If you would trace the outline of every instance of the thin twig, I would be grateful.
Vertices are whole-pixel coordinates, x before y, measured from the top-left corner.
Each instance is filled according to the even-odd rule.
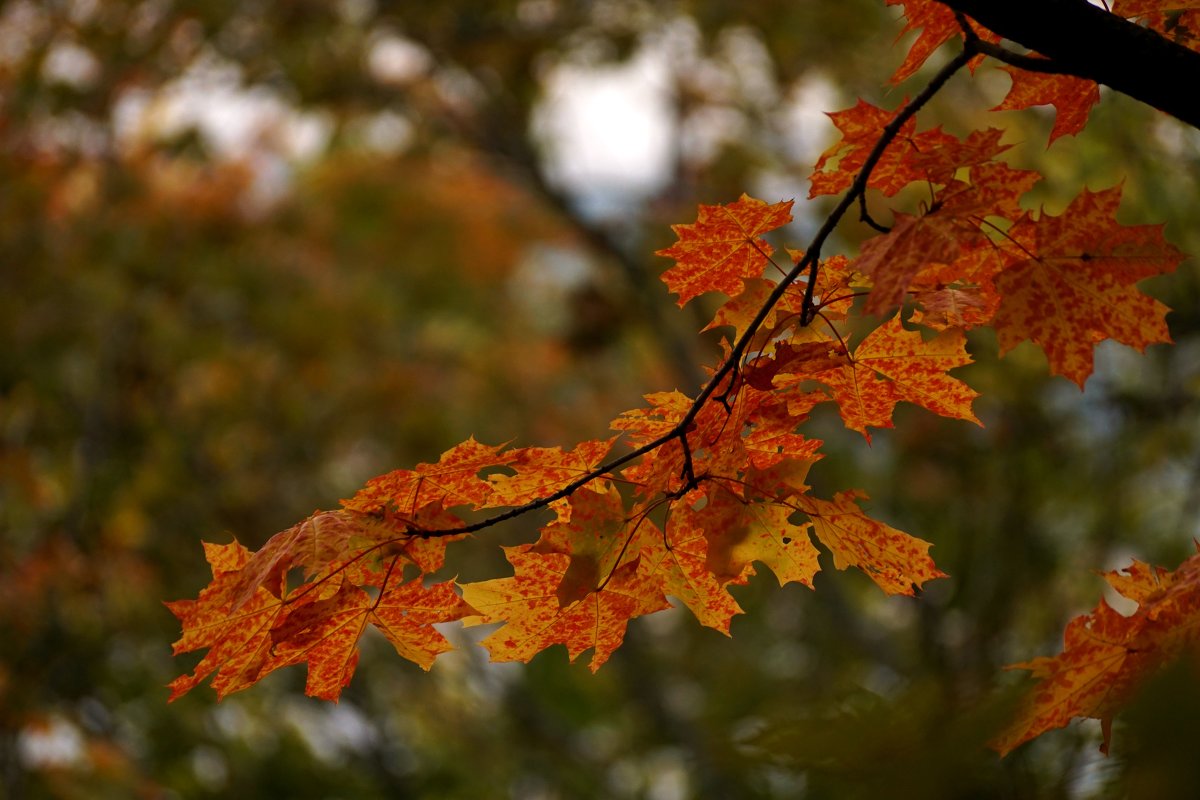
[[[877,222],[870,214],[866,202],[866,193],[859,194],[860,216],[860,220],[865,223],[878,232],[882,234],[890,233],[891,228]]]

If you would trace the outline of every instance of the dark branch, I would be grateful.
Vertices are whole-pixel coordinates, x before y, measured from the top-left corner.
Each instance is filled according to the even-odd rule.
[[[1195,90],[1200,84],[1200,54],[1173,42],[1154,32],[1082,0],[938,0],[953,10],[967,14],[974,20],[998,34],[1046,57],[1054,66],[1038,61],[1031,62],[1051,71],[1096,81],[1173,116],[1194,127],[1200,128],[1200,107]],[[1023,63],[1001,58],[1024,68]]]

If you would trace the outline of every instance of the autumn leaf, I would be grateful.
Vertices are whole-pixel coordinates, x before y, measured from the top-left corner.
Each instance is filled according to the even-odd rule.
[[[250,560],[250,551],[235,542],[228,545],[204,544],[205,555],[213,571],[213,581],[202,591],[197,599],[168,602],[167,607],[181,621],[182,635],[172,646],[175,655],[201,649],[209,650],[190,674],[178,677],[169,684],[171,702],[179,698],[215,672],[212,684],[219,698],[252,685],[258,680],[260,671],[268,656],[271,645],[270,630],[286,609],[278,586],[273,593],[260,586],[234,611],[232,601],[238,587],[240,572]]]
[[[758,401],[749,420],[749,428],[741,442],[750,466],[761,470],[767,469],[785,460],[814,461],[821,457],[817,452],[823,442],[817,439],[810,439],[796,431],[797,426],[807,418],[807,409],[798,412],[798,405],[785,395],[775,397],[772,392]]]
[[[913,216],[897,213],[891,229],[887,234],[874,237],[863,243],[856,265],[861,271],[872,277],[874,285],[865,307],[866,313],[883,314],[901,303],[915,275],[929,262],[947,264],[956,260],[965,238],[979,233],[974,225],[963,226],[961,221],[953,217],[939,214],[935,211],[922,216]]]
[[[1103,722],[1105,752],[1108,747],[1113,716],[1140,683],[1188,649],[1200,645],[1200,555],[1191,556],[1173,573],[1136,560],[1125,570],[1106,573],[1104,577],[1114,590],[1139,604],[1134,614],[1122,616],[1102,599],[1091,613],[1074,618],[1067,626],[1062,653],[1012,665],[1008,669],[1024,669],[1040,680],[1010,725],[991,743],[1002,755],[1046,731],[1067,725],[1074,717],[1093,717]]]
[[[962,30],[951,8],[933,0],[887,0],[888,6],[903,5],[906,22],[905,26],[898,35],[897,40],[912,30],[921,30],[920,35],[913,43],[904,61],[888,81],[894,84],[899,83],[914,74],[935,50],[948,40],[962,35]],[[974,28],[979,36],[988,41],[999,41],[997,37],[989,31]],[[979,63],[977,59],[971,63]]]
[[[1027,338],[1045,350],[1052,372],[1068,377],[1082,387],[1093,370],[1093,352],[1096,341],[1110,338],[1141,350],[1151,344],[1171,341],[1165,321],[1166,306],[1135,288],[1140,280],[1174,270],[1184,256],[1162,238],[1162,225],[1122,226],[1115,219],[1121,192],[1120,186],[1095,193],[1084,190],[1059,217],[1043,214],[1036,219],[1024,217],[1009,232],[1011,264],[994,279],[1002,298],[994,320],[1002,355]]]
[[[661,538],[661,534],[643,511],[637,510],[627,515],[620,495],[612,485],[600,492],[582,489],[557,504],[558,520],[543,528],[539,540],[529,549],[530,553],[558,553],[570,556],[570,563],[557,588],[560,603],[565,606],[602,586],[616,570],[622,560],[632,560],[639,554],[645,541]]]
[[[746,459],[742,435],[742,416],[746,410],[742,404],[737,406],[737,419],[720,402],[710,402],[702,407],[686,433],[687,449],[679,438],[674,438],[644,456],[639,464],[624,470],[624,477],[638,485],[640,493],[648,496],[658,492],[674,492],[681,486],[689,466],[693,476],[712,471],[718,474],[730,474],[730,466]],[[692,399],[676,391],[647,394],[645,398],[650,404],[649,408],[628,410],[610,424],[612,429],[625,431],[633,446],[642,447],[667,435],[683,422],[692,407]]]
[[[1009,73],[1012,78],[1012,86],[1002,102],[991,110],[995,111],[1018,110],[1041,105],[1053,105],[1056,110],[1055,122],[1049,137],[1048,144],[1052,144],[1059,136],[1076,134],[1085,127],[1091,108],[1100,100],[1099,88],[1096,82],[1067,75],[1033,72],[1003,65],[999,68]]]
[[[553,494],[581,477],[593,471],[606,457],[615,441],[614,439],[581,442],[572,451],[564,452],[560,447],[546,448],[521,448],[509,451],[510,461],[506,464],[515,471],[515,475],[494,474],[487,477],[494,491],[484,506],[518,506]]]
[[[305,579],[374,551],[376,559],[389,555],[400,555],[427,574],[440,569],[443,563],[446,544],[463,536],[423,537],[416,534],[423,522],[431,529],[447,530],[462,524],[462,520],[444,511],[438,503],[431,504],[406,520],[387,515],[376,516],[348,511],[318,511],[302,522],[274,536],[250,558],[242,569],[233,600],[233,608],[240,607],[261,585],[277,593],[287,590],[282,580],[291,569],[302,569]]]
[[[861,433],[869,440],[868,427],[892,427],[892,414],[897,403],[903,401],[914,403],[942,416],[978,422],[971,409],[972,402],[979,394],[963,383],[947,374],[947,370],[972,362],[965,349],[965,338],[960,330],[948,330],[927,342],[919,332],[905,330],[898,318],[893,318],[877,328],[860,343],[850,360],[840,367],[815,374],[813,378],[828,386],[832,397],[837,403],[846,427]]]
[[[589,666],[594,673],[622,642],[629,619],[670,607],[657,584],[635,560],[624,562],[609,577],[604,586],[565,606],[560,605],[557,589],[569,567],[569,557],[559,553],[538,554],[525,545],[505,548],[507,557],[514,569],[515,576],[462,585],[463,599],[480,613],[463,619],[467,626],[497,622],[506,623],[481,641],[494,661],[528,661],[539,652],[555,644],[565,644],[572,662],[585,650],[594,649]]]
[[[682,502],[681,509],[673,512],[668,520],[665,536],[657,540],[651,540],[643,551],[642,557],[651,576],[660,583],[664,592],[682,601],[701,624],[729,635],[732,617],[744,611],[728,591],[729,585],[744,585],[755,571],[748,563],[740,574],[718,576],[710,566],[708,537],[704,529],[692,523],[692,515],[686,497]]]
[[[913,75],[936,49],[951,38],[961,35],[961,29],[952,10],[948,7],[932,0],[887,0],[888,6],[903,5],[906,23],[896,39],[911,31],[920,30],[920,34],[910,48],[903,63],[889,79],[892,84],[898,83]]]
[[[632,446],[641,447],[668,434],[686,415],[692,406],[692,399],[679,391],[649,393],[643,397],[649,404],[648,408],[627,410],[609,424],[612,429],[626,432]]]
[[[914,324],[941,331],[953,328],[967,330],[984,324],[993,319],[999,296],[978,286],[937,286],[929,289],[916,289],[912,293],[922,307],[915,310],[910,320]]]
[[[336,582],[307,584],[286,595],[281,585],[266,587],[256,584],[250,597],[236,607],[233,602],[241,574],[251,562],[250,552],[237,543],[225,546],[205,544],[215,580],[193,601],[177,601],[166,605],[180,620],[184,632],[173,648],[176,654],[202,649],[209,649],[192,674],[171,681],[171,700],[177,699],[216,671],[212,684],[219,698],[248,687],[276,669],[306,660],[309,665],[307,694],[334,701],[353,674],[358,657],[357,643],[368,621],[381,629],[400,654],[428,669],[436,655],[451,646],[431,625],[436,622],[448,622],[475,611],[459,599],[450,582],[424,587],[419,577],[408,584],[388,580],[399,560],[398,556],[386,573],[376,572],[363,582],[379,589],[377,598],[347,580],[347,572]]]
[[[889,594],[913,595],[927,581],[945,576],[928,555],[929,543],[870,518],[859,507],[857,501],[867,497],[860,492],[849,491],[837,493],[831,502],[807,495],[799,495],[789,502],[809,517],[817,539],[833,553],[835,565],[839,570],[854,566],[866,573],[879,587]]]
[[[685,510],[684,516],[688,525],[706,531],[708,539],[708,568],[719,578],[730,580],[741,575],[752,562],[764,563],[774,574],[780,586],[794,581],[811,588],[813,576],[819,571],[818,554],[809,537],[810,524],[806,523],[797,524],[789,521],[796,509],[781,503],[747,501],[718,488],[707,492],[709,503],[697,511]]]
[[[950,265],[957,261],[963,251],[991,245],[984,228],[986,217],[1016,218],[1020,216],[1019,200],[1040,178],[1037,172],[1014,169],[997,161],[971,166],[970,182],[955,180],[937,192],[934,201],[923,214],[916,216],[897,213],[890,232],[865,241],[854,267],[872,279],[873,287],[865,307],[866,313],[883,314],[901,303],[917,275],[935,264]]]
[[[839,344],[829,339],[797,343],[785,341],[776,342],[770,354],[763,354],[748,363],[743,369],[743,378],[748,385],[762,392],[770,392],[774,387],[775,378],[780,375],[811,375],[825,370],[837,368],[845,361],[845,353]]]
[[[821,155],[811,176],[810,198],[839,193],[849,188],[879,139],[879,133],[897,114],[883,110],[860,99],[854,108],[828,114],[843,137]],[[915,119],[909,119],[901,127],[897,136],[884,151],[871,173],[867,185],[891,197],[913,181],[935,180],[944,176],[932,174],[927,166],[914,166],[911,159],[916,154],[955,144],[955,138],[937,128],[917,134]]]
[[[501,453],[505,445],[491,446],[480,444],[473,437],[444,453],[436,464],[418,464],[415,470],[399,469],[373,479],[352,498],[343,501],[343,506],[349,510],[370,513],[391,508],[402,514],[411,513],[435,501],[446,507],[465,505],[480,507],[486,503],[492,489],[489,483],[479,478],[478,473],[482,470],[511,463],[516,456],[512,453]]]
[[[732,297],[742,293],[742,279],[761,277],[773,249],[761,236],[790,222],[792,201],[769,204],[743,194],[736,202],[722,206],[700,206],[696,223],[672,225],[679,240],[671,247],[657,251],[656,255],[675,259],[676,265],[665,271],[661,277],[670,290],[679,295],[678,303],[681,307],[694,297],[710,291],[720,291]]]
[[[425,587],[420,578],[402,584],[389,568],[373,584],[379,589],[376,597],[348,582],[343,582],[334,596],[298,606],[271,631],[272,646],[270,660],[263,666],[263,673],[305,661],[309,665],[305,694],[334,702],[353,676],[359,657],[358,643],[369,623],[378,627],[400,655],[428,670],[437,655],[453,648],[432,624],[452,621],[477,612],[460,598],[449,581]]]
[[[871,285],[869,278],[861,273],[850,259],[843,255],[835,255],[820,262],[816,283],[812,292],[818,315],[827,322],[841,321],[847,319],[850,314],[856,298]],[[798,264],[803,257],[803,251],[789,250],[794,263]]]

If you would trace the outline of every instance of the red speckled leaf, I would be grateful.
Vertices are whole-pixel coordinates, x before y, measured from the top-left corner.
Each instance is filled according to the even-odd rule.
[[[743,378],[748,385],[762,392],[769,392],[775,385],[775,380],[780,374],[810,376],[823,371],[836,368],[845,363],[845,353],[839,342],[827,338],[795,344],[785,341],[776,342],[770,354],[763,354],[748,362],[743,369]]]
[[[304,521],[275,535],[249,559],[238,582],[232,607],[237,608],[262,585],[278,594],[286,589],[282,579],[291,569],[302,568],[305,579],[337,567],[370,551],[374,551],[374,562],[383,556],[400,555],[426,573],[442,568],[447,542],[462,539],[462,535],[426,538],[409,533],[413,528],[447,530],[462,524],[461,519],[441,509],[440,505],[432,504],[410,519],[401,519],[392,515],[376,516],[345,510],[316,512]]]
[[[736,202],[722,206],[700,206],[696,223],[672,225],[679,240],[671,247],[655,252],[660,256],[675,259],[676,265],[665,271],[661,277],[670,290],[679,295],[678,305],[682,306],[696,296],[712,291],[720,291],[732,297],[741,294],[743,279],[761,277],[772,249],[761,236],[790,222],[792,201],[769,204],[743,194]]]
[[[987,291],[979,287],[961,287],[942,286],[926,290],[914,290],[913,295],[921,305],[920,309],[915,310],[910,320],[914,324],[920,325],[940,331],[951,328],[970,329],[985,324],[993,318],[998,297],[994,301]]]
[[[570,452],[564,452],[560,447],[546,448],[522,448],[508,452],[512,459],[509,465],[517,474],[511,476],[499,474],[488,476],[494,491],[485,506],[517,506],[548,496],[595,469],[610,452],[614,439],[581,442]]]
[[[436,655],[453,648],[431,625],[460,619],[477,612],[454,591],[454,585],[451,581],[425,586],[418,577],[408,583],[398,583],[377,597],[369,615],[369,621],[380,630],[401,656],[429,670]]]
[[[911,402],[943,416],[978,422],[971,409],[972,402],[979,394],[946,372],[951,369],[972,362],[965,349],[965,338],[961,331],[949,330],[926,342],[919,332],[904,330],[898,318],[892,318],[873,331],[855,350],[853,360],[841,368],[820,373],[813,377],[829,387],[847,427],[870,438],[867,427],[892,427],[892,415],[896,404],[901,401]]]
[[[979,235],[976,225],[947,214],[941,214],[938,209],[922,216],[912,216],[897,212],[890,231],[886,234],[874,237],[863,243],[855,266],[872,278],[874,284],[865,308],[866,313],[882,315],[902,303],[914,276],[929,263],[950,263],[956,259],[965,239]]]
[[[419,578],[404,585],[390,572],[379,581],[380,595],[374,598],[360,587],[344,582],[333,596],[299,606],[271,631],[272,655],[260,674],[301,662],[308,663],[306,695],[336,701],[353,676],[359,657],[358,642],[368,623],[378,626],[400,654],[428,670],[437,655],[453,648],[431,624],[455,620],[476,612],[455,593],[451,581],[426,587]]]
[[[631,446],[640,447],[669,433],[684,417],[692,405],[692,399],[677,390],[669,392],[658,392],[644,395],[644,399],[650,404],[649,408],[627,410],[610,423],[610,428],[626,432]]]
[[[504,625],[480,642],[489,652],[493,661],[528,661],[539,652],[555,644],[565,644],[572,661],[589,648],[595,649],[589,667],[596,671],[621,643],[629,619],[670,607],[657,582],[640,568],[638,561],[624,562],[617,568],[603,588],[565,606],[560,605],[556,588],[561,582],[569,565],[569,557],[559,553],[538,554],[527,545],[506,549],[507,558],[514,568],[515,576],[462,585],[464,600],[480,613],[463,619],[467,626],[503,621]]]
[[[887,0],[888,6],[903,5],[906,24],[897,38],[911,31],[920,30],[921,32],[910,48],[905,60],[892,76],[889,82],[898,83],[914,74],[935,50],[951,38],[961,35],[961,30],[952,10],[946,6],[932,0]]]
[[[541,537],[528,552],[535,553],[558,553],[570,556],[570,563],[558,587],[559,602],[564,606],[582,598],[604,584],[622,561],[635,560],[645,542],[661,538],[661,531],[638,510],[627,514],[621,497],[615,487],[610,485],[601,493],[582,488],[568,498],[555,504],[559,519],[542,529]]]
[[[688,510],[684,513],[690,525],[705,530],[708,538],[708,567],[718,578],[729,580],[742,574],[752,562],[761,562],[770,568],[781,586],[792,581],[812,588],[812,578],[819,570],[818,553],[809,536],[811,526],[806,523],[792,523],[789,518],[795,513],[794,507],[762,501],[748,502],[729,492],[718,488],[708,492],[709,503],[697,511]]]
[[[1043,214],[1036,220],[1026,216],[1008,232],[1013,242],[1010,265],[994,279],[1002,298],[994,321],[1002,354],[1026,338],[1038,344],[1046,353],[1052,371],[1070,378],[1082,387],[1093,368],[1094,344],[1107,337],[1142,350],[1149,344],[1171,341],[1165,321],[1166,306],[1136,289],[1136,284],[1147,277],[1172,271],[1185,256],[1163,239],[1161,225],[1122,226],[1115,219],[1121,192],[1119,187],[1095,193],[1084,190],[1059,217]]]
[[[717,577],[709,565],[709,545],[704,529],[694,524],[695,512],[685,506],[673,510],[667,524],[666,537],[650,543],[643,555],[648,571],[660,582],[664,592],[679,599],[689,608],[700,623],[729,635],[731,617],[744,612],[727,590],[728,585],[743,585],[755,571],[747,564],[741,574]]]
[[[890,78],[890,82],[898,83],[914,74],[936,49],[952,38],[961,36],[961,29],[951,9],[935,0],[887,0],[888,6],[903,5],[906,24],[897,38],[913,30],[921,30],[919,37],[914,41],[904,62]],[[995,34],[975,27],[977,34],[985,40],[995,42],[1000,40]],[[971,61],[972,70],[980,59],[976,58]]]
[[[277,586],[272,593],[259,585],[235,612],[232,607],[232,600],[237,591],[240,571],[249,561],[250,552],[235,541],[228,545],[204,544],[206,557],[213,570],[213,579],[196,600],[169,601],[166,605],[180,621],[183,635],[172,646],[175,655],[201,649],[209,649],[191,674],[178,677],[170,683],[172,701],[185,694],[213,673],[217,673],[212,683],[220,699],[232,692],[247,688],[256,682],[271,647],[270,630],[286,609]]]
[[[349,510],[370,513],[391,508],[401,514],[412,513],[433,501],[446,507],[469,505],[479,507],[485,504],[491,491],[491,484],[479,478],[478,473],[482,470],[511,463],[514,457],[512,453],[500,453],[504,446],[490,446],[479,443],[473,437],[444,453],[436,464],[419,464],[415,470],[400,469],[372,479],[352,498],[343,501],[343,506]]]
[[[855,501],[866,498],[865,494],[850,491],[837,493],[832,501],[821,500],[810,495],[799,495],[789,502],[809,517],[817,538],[833,553],[835,566],[840,570],[852,566],[859,568],[887,593],[911,595],[927,581],[945,576],[928,555],[929,543],[866,516]]]
[[[738,420],[731,420],[730,415],[720,403],[709,402],[700,410],[687,434],[694,474],[714,471],[718,474],[730,474],[727,465],[745,461],[741,434],[742,426]],[[627,431],[632,446],[640,447],[667,434],[681,422],[691,407],[692,399],[676,391],[647,394],[645,398],[650,404],[650,408],[628,410],[610,424],[611,429]],[[625,478],[638,484],[640,493],[648,496],[655,493],[675,491],[679,487],[686,462],[685,451],[678,440],[672,440],[644,457],[640,463],[623,471]]]
[[[1056,110],[1056,119],[1047,143],[1053,143],[1059,136],[1076,134],[1085,127],[1091,108],[1100,100],[1099,89],[1095,82],[1070,76],[1031,72],[1015,67],[1003,66],[999,68],[1012,75],[1012,84],[1008,93],[1000,104],[991,110],[997,111],[1018,110],[1041,105],[1053,105]]]
[[[814,292],[814,298],[822,318],[828,321],[846,320],[850,314],[855,298],[871,286],[870,280],[857,269],[848,257],[841,255],[836,255],[821,261]],[[793,255],[794,263],[798,263],[803,254],[798,251],[789,251]]]
[[[1112,716],[1128,700],[1132,690],[1153,672],[1200,642],[1200,556],[1192,555],[1174,573],[1136,561],[1124,571],[1107,573],[1104,577],[1114,589],[1139,604],[1135,612],[1127,618],[1116,612],[1102,599],[1091,613],[1072,619],[1065,632],[1063,652],[1053,657],[1043,657],[1013,665],[1009,669],[1024,669],[1040,680],[1011,724],[991,745],[1003,754],[1050,729],[1061,727],[1077,716],[1101,719],[1106,736],[1103,749],[1107,750]]]
[[[963,251],[988,246],[990,242],[983,231],[984,220],[989,217],[1016,218],[1020,216],[1019,200],[1039,179],[1039,174],[1032,171],[1014,169],[997,161],[971,166],[969,182],[955,180],[937,192],[934,201],[923,214],[918,216],[896,213],[892,229],[863,243],[860,256],[854,263],[854,267],[872,279],[874,285],[865,307],[867,313],[882,315],[901,303],[918,273],[934,264],[953,264]]]
[[[879,139],[880,131],[895,117],[895,113],[874,106],[860,99],[854,108],[829,114],[843,138],[824,152],[818,161],[811,176],[810,198],[824,195],[837,194],[849,188]],[[938,128],[917,134],[915,119],[909,119],[883,153],[869,177],[868,187],[877,189],[891,197],[913,181],[927,181],[940,176],[930,174],[929,167],[914,165],[913,155],[927,153],[944,146],[953,146],[958,141]]]
[[[807,409],[796,414],[796,406],[790,403],[786,397],[768,394],[758,404],[750,418],[751,428],[742,441],[751,466],[758,469],[767,469],[785,460],[814,461],[821,457],[817,452],[823,442],[795,432],[798,425],[807,418]]]

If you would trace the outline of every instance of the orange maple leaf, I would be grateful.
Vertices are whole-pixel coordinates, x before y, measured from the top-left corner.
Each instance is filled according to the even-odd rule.
[[[1063,135],[1074,135],[1085,127],[1091,109],[1100,99],[1099,88],[1096,82],[1066,75],[1032,72],[1015,67],[1001,66],[1012,78],[1012,86],[1002,102],[991,110],[995,111],[1018,110],[1040,105],[1053,105],[1056,110],[1055,122],[1049,136],[1048,145]]]
[[[533,553],[530,545],[505,548],[507,557],[514,569],[514,576],[462,585],[463,599],[480,613],[463,619],[466,626],[499,622],[506,623],[481,642],[494,661],[528,661],[539,652],[555,644],[565,644],[572,662],[585,650],[594,649],[589,666],[594,673],[622,642],[629,619],[664,609],[670,606],[658,585],[637,560],[623,562],[609,577],[604,586],[565,606],[561,605],[556,589],[569,569],[570,558],[562,553]]]
[[[951,9],[932,0],[887,0],[888,6],[903,5],[906,22],[905,26],[897,36],[897,40],[909,31],[920,30],[920,34],[911,46],[904,61],[889,80],[893,84],[898,83],[914,74],[935,50],[948,40],[961,34],[961,29]]]
[[[861,433],[870,441],[867,427],[892,428],[892,415],[897,402],[905,401],[919,405],[940,415],[979,423],[970,406],[979,393],[946,373],[950,369],[972,362],[965,349],[965,338],[961,331],[951,329],[926,342],[919,332],[904,329],[898,317],[894,317],[877,328],[858,345],[852,357],[843,366],[807,376],[828,386],[846,426]]]
[[[881,589],[890,594],[912,595],[927,581],[945,576],[928,555],[930,543],[868,517],[857,504],[857,500],[866,499],[866,495],[856,491],[838,492],[831,502],[807,495],[798,495],[788,503],[808,516],[818,540],[832,552],[836,568],[840,570],[852,566],[864,571]]]
[[[1095,193],[1084,190],[1059,217],[1043,214],[1036,219],[1026,216],[1009,230],[1011,263],[995,277],[995,285],[1002,297],[994,322],[1002,355],[1027,338],[1043,348],[1053,373],[1064,375],[1082,386],[1093,369],[1094,344],[1107,337],[1142,350],[1149,344],[1171,341],[1165,321],[1166,306],[1136,289],[1137,281],[1173,270],[1185,256],[1162,238],[1162,225],[1123,226],[1115,221],[1121,190],[1119,186]]]
[[[865,241],[853,266],[873,280],[873,287],[865,307],[866,313],[883,314],[901,303],[918,273],[929,268],[931,264],[951,264],[957,261],[961,252],[991,244],[982,227],[987,217],[1017,218],[1021,214],[1019,199],[1041,178],[1037,172],[1012,168],[1000,162],[987,162],[970,167],[970,182],[954,180],[935,193],[934,200],[922,215],[914,216],[897,213],[891,231]]]
[[[477,612],[457,595],[449,581],[425,587],[419,577],[404,584],[389,569],[371,583],[379,592],[374,596],[346,580],[332,596],[297,606],[269,632],[272,644],[270,658],[263,666],[259,677],[279,668],[303,662],[309,664],[305,694],[334,702],[353,676],[359,657],[358,643],[368,624],[375,624],[399,653],[428,671],[437,655],[453,648],[432,624],[452,621]]]
[[[482,470],[511,463],[516,456],[511,452],[501,453],[505,445],[490,446],[479,443],[472,438],[445,452],[436,464],[419,463],[414,470],[400,469],[372,479],[352,498],[341,502],[349,510],[371,513],[392,508],[401,514],[412,513],[430,503],[437,502],[446,507],[462,505],[484,506],[492,489],[489,483],[479,478],[478,473]]]
[[[638,484],[640,493],[647,496],[660,492],[669,493],[680,488],[686,466],[690,463],[692,474],[734,474],[736,464],[745,462],[746,456],[742,435],[745,406],[738,404],[735,419],[721,403],[709,402],[702,407],[686,434],[687,450],[679,439],[673,439],[642,458],[640,463],[623,471],[624,478]],[[693,400],[677,391],[646,394],[651,408],[628,410],[610,424],[611,429],[626,431],[632,446],[640,447],[669,433],[679,425],[690,410]]]
[[[432,503],[410,518],[368,515],[346,510],[316,512],[308,518],[271,538],[264,546],[250,557],[241,572],[233,602],[233,608],[240,607],[261,585],[278,595],[286,590],[283,579],[294,568],[302,568],[306,581],[321,572],[329,573],[373,550],[374,562],[383,556],[399,555],[425,573],[431,573],[443,567],[446,544],[464,536],[421,537],[416,530],[447,530],[463,524],[461,519],[443,510],[439,503]]]
[[[657,251],[656,255],[676,259],[676,265],[665,271],[661,277],[671,291],[679,295],[678,303],[681,307],[694,297],[710,291],[720,291],[732,297],[741,293],[743,278],[760,278],[773,250],[761,236],[790,222],[792,201],[769,204],[743,194],[736,202],[722,206],[699,206],[697,223],[672,225],[679,240],[671,247]]]
[[[611,484],[603,491],[579,490],[570,497],[554,504],[559,519],[542,529],[540,539],[529,549],[530,553],[558,553],[570,556],[570,563],[556,589],[560,603],[565,606],[600,588],[607,582],[622,560],[631,560],[641,552],[644,543],[662,537],[658,529],[639,509],[627,515],[619,492]]]
[[[1002,755],[1046,731],[1067,725],[1075,716],[1101,719],[1104,735],[1103,751],[1108,749],[1113,714],[1128,700],[1133,689],[1150,675],[1188,649],[1200,645],[1200,555],[1191,556],[1173,573],[1136,560],[1126,570],[1107,573],[1103,576],[1116,591],[1139,604],[1135,612],[1127,617],[1116,612],[1102,599],[1091,613],[1075,618],[1067,625],[1061,654],[1012,665],[1008,669],[1024,669],[1040,680],[1010,725],[991,743]]]
[[[809,536],[811,526],[807,523],[794,523],[789,519],[796,511],[794,507],[780,503],[761,501],[748,501],[717,487],[706,492],[709,503],[699,510],[685,509],[684,518],[691,527],[706,531],[708,539],[708,567],[717,577],[729,580],[743,574],[752,561],[763,563],[772,570],[780,586],[795,581],[812,589],[812,578],[819,570],[818,553]]]
[[[237,542],[226,545],[204,543],[205,555],[212,569],[213,579],[196,600],[182,600],[165,603],[181,623],[182,635],[172,646],[175,655],[201,649],[209,649],[191,674],[178,677],[169,684],[171,702],[179,698],[216,671],[212,684],[219,698],[252,685],[258,680],[261,668],[268,657],[271,645],[270,630],[286,609],[277,586],[274,592],[260,586],[234,611],[232,601],[238,587],[240,571],[249,562],[250,552]]]
[[[797,425],[806,419],[808,410],[785,393],[763,392],[754,402],[755,406],[748,420],[748,429],[741,442],[750,467],[761,469],[767,469],[785,460],[795,460],[813,462],[822,457],[817,451],[823,444],[822,440],[808,438],[795,432]]]
[[[871,286],[869,278],[858,271],[851,260],[843,255],[836,255],[821,261],[813,294],[816,309],[824,320],[829,322],[847,319],[856,297]],[[804,255],[802,251],[788,250],[794,264],[798,264]],[[802,280],[807,284],[807,276]]]
[[[513,476],[497,474],[488,476],[494,492],[484,506],[517,506],[551,495],[582,476],[591,472],[602,462],[616,440],[612,439],[581,442],[570,452],[564,452],[560,447],[546,448],[535,447],[514,449],[508,453],[511,459],[508,465],[517,473]]]
[[[887,0],[887,6],[903,5],[906,24],[896,39],[913,30],[921,29],[921,33],[911,46],[905,60],[888,81],[895,84],[913,75],[935,50],[948,40],[961,35],[962,31],[951,8],[932,0]],[[1000,38],[989,31],[972,28],[986,41],[997,42]],[[970,62],[973,70],[982,57],[977,57]]]
[[[988,323],[994,316],[999,297],[978,286],[942,286],[926,289],[913,288],[912,293],[921,305],[910,318],[911,323],[940,331],[952,328],[967,330]]]
[[[726,589],[730,585],[744,585],[755,571],[748,564],[741,574],[719,576],[714,573],[709,562],[709,544],[705,530],[691,523],[686,499],[681,510],[673,511],[668,520],[665,537],[649,542],[642,555],[648,570],[660,583],[664,592],[682,601],[689,609],[700,623],[729,635],[732,617],[744,611]]]
[[[943,132],[940,127],[917,133],[915,119],[908,119],[883,153],[870,175],[867,186],[879,190],[890,198],[914,180],[943,185],[952,180],[959,169],[987,163],[1010,146],[999,143],[1004,131],[993,129],[972,131],[964,141]],[[814,169],[809,197],[839,193],[850,186],[879,140],[879,132],[897,115],[860,100],[854,108],[828,114],[844,137],[823,153]]]
[[[274,670],[306,660],[309,665],[307,694],[334,701],[351,677],[358,659],[357,643],[368,621],[380,628],[401,655],[428,669],[436,655],[451,648],[431,624],[455,620],[475,611],[457,596],[450,582],[424,587],[419,577],[408,584],[388,583],[400,559],[394,560],[386,572],[359,571],[356,576],[379,590],[375,598],[348,580],[345,572],[337,582],[307,584],[286,595],[281,584],[269,588],[256,584],[250,597],[236,607],[232,601],[239,590],[240,575],[251,561],[249,551],[235,542],[227,546],[204,544],[215,577],[195,601],[178,601],[166,604],[182,623],[182,636],[174,645],[174,654],[209,649],[192,674],[181,676],[170,683],[172,701],[185,694],[214,672],[212,684],[219,698],[249,687]]]

